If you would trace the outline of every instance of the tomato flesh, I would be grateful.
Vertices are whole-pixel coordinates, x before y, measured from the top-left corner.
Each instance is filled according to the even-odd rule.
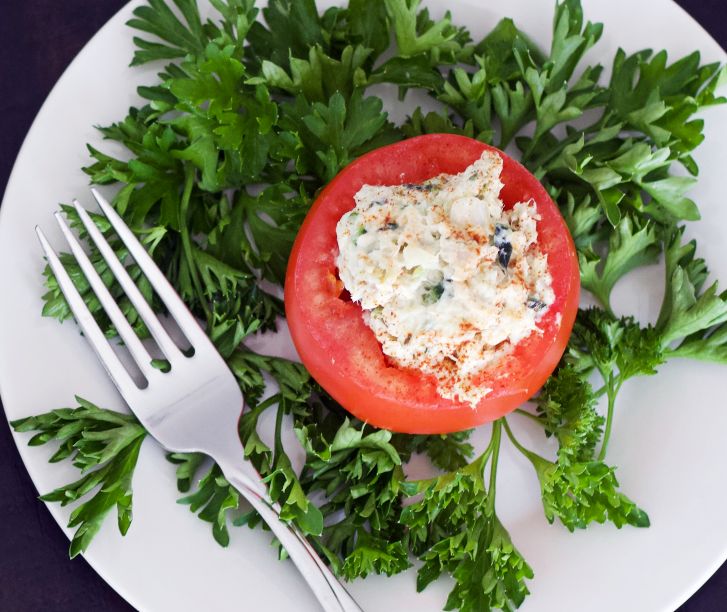
[[[446,433],[474,427],[505,415],[536,393],[556,366],[565,349],[577,312],[580,285],[577,257],[573,241],[560,212],[536,178],[503,152],[468,137],[435,133],[406,140],[370,152],[344,168],[318,196],[302,225],[291,252],[285,283],[285,310],[292,338],[302,361],[319,384],[348,411],[365,422],[390,430],[409,433]],[[458,174],[480,157],[484,150],[494,151],[503,158],[501,199],[507,209],[520,201],[534,200],[541,219],[537,222],[538,246],[547,255],[555,301],[539,321],[540,334],[534,333],[517,344],[504,365],[483,375],[478,382],[493,390],[475,406],[439,396],[434,377],[415,370],[393,366],[385,357],[372,330],[363,322],[361,306],[346,299],[346,293],[337,275],[336,260],[338,249],[335,228],[343,214],[355,207],[353,196],[364,184],[383,185],[419,183],[443,173]]]

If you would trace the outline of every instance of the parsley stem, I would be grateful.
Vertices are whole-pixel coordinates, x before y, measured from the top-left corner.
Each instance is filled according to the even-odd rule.
[[[279,402],[280,398],[280,394],[276,394],[271,396],[253,407],[250,408],[247,414],[251,418],[258,418],[266,409],[275,404]]]
[[[448,472],[451,476],[459,472],[479,473],[483,472],[489,458],[493,453],[495,446],[494,428],[493,434],[487,447],[479,456],[464,467]],[[441,478],[447,474],[444,474],[430,478],[415,480],[407,480],[407,483],[413,484],[422,489]],[[499,435],[497,441],[499,448]]]
[[[602,445],[598,457],[598,461],[603,461],[606,455],[608,443],[610,438],[612,427],[614,413],[615,401],[616,397],[621,386],[621,382],[612,372],[608,377],[608,383],[605,385],[608,398],[607,415]]]
[[[188,214],[191,195],[195,180],[195,170],[189,165],[185,163],[185,181],[179,211],[179,228],[184,254],[195,291],[205,314],[209,326],[212,322],[212,318],[202,286],[199,278],[198,271],[192,252],[192,246],[188,222]]]
[[[520,408],[519,408],[514,411],[519,414],[527,417],[542,426],[542,422],[540,418],[536,415],[525,410]]]
[[[537,140],[533,139],[529,147],[523,154],[523,163],[531,170],[537,169],[562,153],[567,146],[576,142],[585,135],[590,133],[599,132],[606,125],[608,116],[605,113],[598,121],[580,131],[576,131],[559,142],[557,146],[548,148],[539,158],[530,163],[531,156],[536,147]]]
[[[282,441],[282,419],[284,411],[284,400],[281,395],[278,405],[276,417],[275,429],[274,450],[273,465],[276,465],[279,458],[284,452]]]
[[[533,453],[522,445],[515,437],[505,417],[502,420],[507,435],[510,440],[517,449],[524,455],[530,459],[532,457]]]
[[[600,398],[605,394],[609,392],[609,384],[607,383],[602,386],[593,392],[594,398]],[[617,393],[623,382],[621,378],[620,374],[609,374],[613,379],[613,383],[616,389]],[[605,381],[609,379],[609,375],[604,372],[599,370]]]
[[[494,422],[492,428],[492,435],[491,439],[492,455],[490,466],[490,475],[487,502],[487,508],[489,515],[494,514],[496,487],[496,479],[500,447],[502,426],[505,419],[501,418]]]

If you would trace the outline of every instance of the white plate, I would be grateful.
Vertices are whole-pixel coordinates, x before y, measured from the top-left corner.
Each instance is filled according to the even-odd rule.
[[[525,612],[626,609],[643,612],[673,610],[700,586],[727,557],[727,490],[723,485],[727,459],[724,367],[675,360],[662,368],[658,377],[633,380],[621,392],[609,455],[624,488],[649,512],[653,527],[643,530],[597,525],[575,535],[544,520],[535,477],[530,465],[506,443],[503,453],[498,491],[498,512],[537,576],[530,584],[532,594],[522,608]],[[123,409],[123,404],[75,326],[40,317],[42,261],[32,228],[40,223],[58,246],[61,242],[51,215],[59,202],[76,197],[90,205],[86,177],[79,170],[88,160],[84,144],[101,142],[92,126],[121,119],[130,104],[138,104],[134,86],[153,81],[154,68],[128,69],[132,50],[131,33],[123,24],[131,15],[132,5],[125,7],[94,37],[66,71],[41,110],[23,146],[7,188],[0,220],[0,387],[7,416],[13,419],[70,404],[77,393],[108,408]],[[212,539],[209,528],[178,503],[173,469],[158,446],[151,441],[143,446],[134,481],[134,522],[126,538],[121,538],[111,515],[87,553],[88,562],[124,597],[139,610],[316,610],[316,604],[290,564],[279,564],[263,533],[235,528],[229,549],[221,549]],[[698,48],[706,61],[726,60],[724,51],[685,13],[671,1],[592,0],[584,3],[587,19],[605,22],[605,36],[588,58],[608,64],[619,45],[632,52],[645,47],[668,48],[673,59]],[[705,112],[707,139],[695,154],[702,173],[692,195],[702,210],[704,220],[689,227],[716,276],[727,282],[727,210],[723,205],[724,168],[727,161],[727,107]],[[549,44],[553,2],[518,0],[483,8],[476,0],[452,2],[429,0],[434,16],[451,7],[455,23],[467,23],[478,38],[504,16],[510,16],[541,44]],[[372,577],[351,587],[366,610],[440,610],[451,585],[444,579],[417,596],[413,571],[391,579]],[[618,311],[633,312],[643,320],[654,317],[660,301],[661,269],[657,266],[634,274],[615,289]],[[77,476],[67,463],[48,465],[49,448],[26,448],[27,435],[17,436],[21,455],[39,491],[47,491]],[[541,444],[542,434],[518,422],[524,440],[533,445]],[[70,511],[51,504],[52,515],[64,526]]]

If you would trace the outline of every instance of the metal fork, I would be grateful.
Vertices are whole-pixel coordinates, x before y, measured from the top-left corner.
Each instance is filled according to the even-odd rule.
[[[151,355],[133,330],[60,213],[55,215],[74,256],[93,290],[147,382],[145,388],[140,388],[126,369],[99,327],[41,229],[36,226],[36,232],[49,264],[76,320],[122,396],[142,424],[166,449],[176,452],[200,452],[209,456],[219,465],[228,481],[243,495],[268,525],[281,543],[326,612],[361,612],[360,608],[298,530],[280,520],[278,506],[270,501],[266,486],[252,464],[245,458],[237,427],[243,406],[243,397],[235,378],[200,326],[139,241],[101,194],[92,189],[94,197],[107,218],[189,342],[193,350],[182,352],[169,335],[86,210],[75,200],[74,205],[86,230],[171,366],[167,373],[153,367]]]

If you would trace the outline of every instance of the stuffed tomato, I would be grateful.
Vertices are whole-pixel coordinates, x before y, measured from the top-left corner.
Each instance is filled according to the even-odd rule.
[[[285,286],[285,308],[292,339],[305,366],[326,391],[354,416],[376,426],[406,433],[445,433],[468,428],[500,418],[531,397],[550,375],[564,352],[577,312],[580,287],[577,254],[566,224],[542,185],[521,165],[497,149],[460,135],[435,134],[410,139],[367,153],[341,171],[316,199],[298,234],[290,256]]]

